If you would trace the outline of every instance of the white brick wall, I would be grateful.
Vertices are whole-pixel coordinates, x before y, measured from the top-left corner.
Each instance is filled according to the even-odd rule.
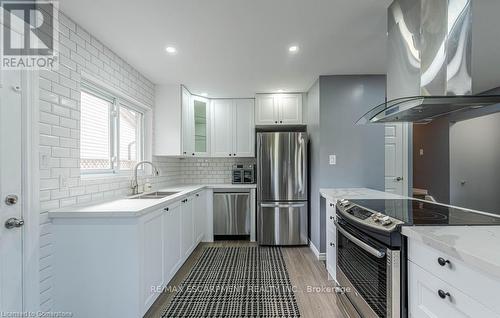
[[[53,285],[52,272],[52,256],[53,252],[52,235],[47,210],[122,196],[128,192],[130,175],[93,178],[81,178],[79,164],[80,87],[83,71],[95,77],[141,102],[154,107],[154,84],[87,32],[62,13],[59,16],[60,65],[58,71],[41,71],[39,80],[40,110],[39,128],[40,132],[40,205],[41,209],[40,266],[40,281],[41,311],[57,310],[51,295]],[[256,163],[254,158],[209,158],[205,159],[195,158],[177,159],[179,158],[154,157],[153,160],[161,172],[161,177],[150,177],[155,188],[174,184],[231,183],[231,171],[233,163]]]
[[[51,265],[53,248],[50,222],[47,217],[47,210],[124,195],[128,191],[130,175],[89,179],[80,177],[79,155],[80,88],[83,71],[153,108],[154,100],[154,84],[87,32],[62,13],[59,14],[60,63],[58,71],[41,71],[39,80],[40,110],[39,128],[40,132],[40,179],[41,235],[40,239],[41,255],[40,263],[41,301],[41,311],[55,310],[51,295],[52,281],[52,269]],[[182,182],[181,175],[181,164],[179,159],[167,158],[154,158],[155,163],[160,167],[161,177],[150,178],[153,184],[159,186]]]
[[[186,158],[182,160],[182,171],[183,183],[188,184],[214,184],[231,183],[232,179],[231,175],[233,164],[256,164],[256,158]]]

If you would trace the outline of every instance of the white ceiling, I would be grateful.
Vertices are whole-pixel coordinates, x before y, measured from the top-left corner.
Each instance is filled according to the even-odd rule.
[[[289,91],[306,91],[319,75],[342,74],[370,74],[385,73],[386,31],[386,9],[391,0],[84,0],[64,0],[60,2],[60,9],[86,29],[156,84],[183,83],[194,93],[206,92],[212,97],[249,97],[258,92],[272,92],[282,89]],[[178,52],[174,57],[164,52],[167,45],[175,46]],[[287,48],[294,43],[300,47],[298,54],[290,55]]]

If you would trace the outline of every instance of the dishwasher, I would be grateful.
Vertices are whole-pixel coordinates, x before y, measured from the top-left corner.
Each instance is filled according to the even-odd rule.
[[[214,192],[213,197],[213,209],[214,231],[214,240],[229,239],[249,239],[250,235],[250,216],[251,212],[250,199],[250,192]]]

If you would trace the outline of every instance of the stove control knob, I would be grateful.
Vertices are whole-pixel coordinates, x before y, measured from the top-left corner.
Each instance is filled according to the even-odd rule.
[[[387,216],[386,216],[381,219],[382,225],[387,226],[391,224],[392,224],[392,220]]]
[[[379,212],[376,213],[372,215],[372,219],[376,222],[380,222],[384,215]]]

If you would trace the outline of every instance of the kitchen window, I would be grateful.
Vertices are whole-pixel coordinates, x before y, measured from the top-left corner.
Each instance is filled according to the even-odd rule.
[[[80,167],[83,174],[97,173],[117,173],[124,171],[131,170],[137,162],[143,159],[144,113],[137,107],[122,100],[115,96],[90,85],[83,84],[81,94],[80,153]]]

